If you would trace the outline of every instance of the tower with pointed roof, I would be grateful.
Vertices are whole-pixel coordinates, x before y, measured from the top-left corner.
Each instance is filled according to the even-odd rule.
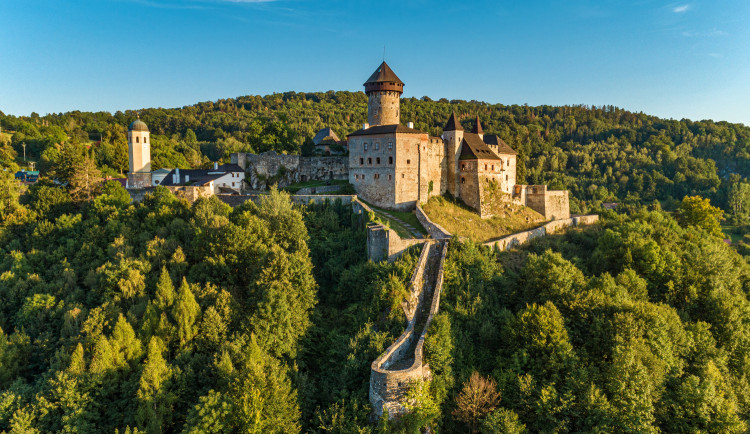
[[[387,64],[384,60],[380,65],[364,84],[366,93],[368,97],[368,123],[371,126],[388,125],[396,125],[400,123],[400,97],[403,92],[403,88],[404,84]]]
[[[151,170],[150,147],[150,133],[146,124],[142,121],[138,118],[129,125],[127,139],[128,137],[129,165],[128,179],[127,184],[128,188],[142,188],[151,186]]]
[[[460,187],[458,174],[459,170],[458,162],[460,157],[461,144],[464,136],[464,131],[454,111],[449,118],[444,128],[442,137],[444,141],[446,150],[446,184],[446,188],[449,193],[455,197],[458,197]]]

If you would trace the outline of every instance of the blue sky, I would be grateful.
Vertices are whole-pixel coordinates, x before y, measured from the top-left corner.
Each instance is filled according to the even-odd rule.
[[[747,0],[637,1],[592,0],[588,1],[440,1],[412,0],[368,2],[363,1],[291,0],[259,1],[235,0],[1,0],[0,5],[0,111],[18,115],[76,110],[111,111],[152,107],[174,107],[223,98],[288,91],[362,90],[362,84],[380,62],[386,45],[386,60],[405,83],[405,96],[475,100],[507,104],[551,105],[580,104],[612,105],[669,118],[712,119],[750,124],[750,4]]]

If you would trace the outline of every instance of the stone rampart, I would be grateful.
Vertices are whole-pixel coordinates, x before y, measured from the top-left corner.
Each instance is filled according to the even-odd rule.
[[[304,157],[297,155],[276,154],[273,150],[259,154],[237,153],[231,154],[231,162],[238,165],[246,171],[246,179],[252,190],[261,191],[266,189],[271,185],[277,185],[281,188],[300,182],[315,180],[348,180],[348,157]]]
[[[327,201],[334,202],[338,200],[345,204],[351,203],[356,201],[356,195],[301,195],[290,195],[290,199],[294,203],[302,205],[307,205],[311,203],[317,204],[326,202]],[[258,193],[260,194],[234,195],[227,195],[221,194],[215,196],[232,207],[240,205],[249,200],[257,202],[267,194]]]
[[[424,341],[431,322],[438,310],[443,281],[444,265],[448,247],[447,242],[432,244],[425,244],[425,249],[440,249],[437,270],[430,270],[436,274],[435,285],[431,290],[432,297],[427,297],[423,288],[419,304],[424,304],[428,299],[430,303],[426,321],[423,326],[417,327],[419,322],[417,315],[411,318],[404,333],[377,359],[372,363],[369,395],[370,401],[378,415],[386,410],[390,418],[405,411],[400,401],[412,382],[431,378],[431,373],[428,365],[423,362],[423,353]],[[430,271],[425,265],[418,266],[414,273],[421,272],[425,274]],[[428,307],[422,306],[422,310]]]
[[[417,218],[422,225],[433,239],[448,239],[452,237],[450,233],[441,226],[436,223],[432,222],[421,207],[419,203],[417,203],[416,210],[416,214]]]
[[[533,239],[560,232],[564,229],[572,226],[585,225],[596,223],[599,219],[599,215],[588,215],[584,216],[580,216],[559,220],[554,220],[534,229],[514,234],[484,243],[483,244],[490,247],[495,247],[502,251],[509,250],[517,246],[525,243]]]
[[[403,239],[393,230],[379,223],[373,222],[367,223],[367,245],[368,259],[372,260],[376,262],[384,260],[391,262],[395,261],[405,250],[414,245],[424,243],[426,239]]]
[[[333,193],[341,190],[342,186],[340,185],[325,185],[327,186],[309,187],[302,188],[296,191],[295,195],[311,195],[327,193]]]
[[[209,186],[164,186],[169,190],[177,197],[186,199],[190,202],[195,202],[198,198],[214,196],[213,189]],[[148,187],[144,188],[126,188],[133,202],[140,202],[144,199],[146,195],[152,193],[156,187]]]

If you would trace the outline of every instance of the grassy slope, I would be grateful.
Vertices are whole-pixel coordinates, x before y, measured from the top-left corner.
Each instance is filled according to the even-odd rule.
[[[462,237],[467,237],[477,241],[486,241],[506,235],[536,227],[544,221],[544,217],[531,209],[521,205],[509,203],[499,209],[492,218],[483,219],[474,211],[462,203],[454,202],[442,197],[433,197],[425,204],[421,206],[432,221],[440,225],[450,233]]]

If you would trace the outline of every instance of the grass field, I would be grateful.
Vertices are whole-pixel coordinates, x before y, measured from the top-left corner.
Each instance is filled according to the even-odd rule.
[[[421,207],[431,220],[441,226],[453,235],[470,238],[476,241],[481,242],[537,227],[545,220],[543,216],[529,208],[524,206],[510,203],[501,206],[493,217],[483,219],[473,210],[464,204],[441,197],[434,197]]]
[[[375,212],[376,218],[380,223],[385,225],[397,232],[401,238],[414,238],[414,235],[398,221],[390,218],[384,214],[384,212],[389,214],[410,225],[426,236],[427,232],[418,220],[414,212],[403,212],[387,210],[375,206],[359,198],[365,203]]]
[[[721,227],[722,232],[729,238],[731,239],[732,243],[736,243],[743,239],[744,235],[749,233],[750,229],[747,225],[734,226],[736,225],[722,224]]]

